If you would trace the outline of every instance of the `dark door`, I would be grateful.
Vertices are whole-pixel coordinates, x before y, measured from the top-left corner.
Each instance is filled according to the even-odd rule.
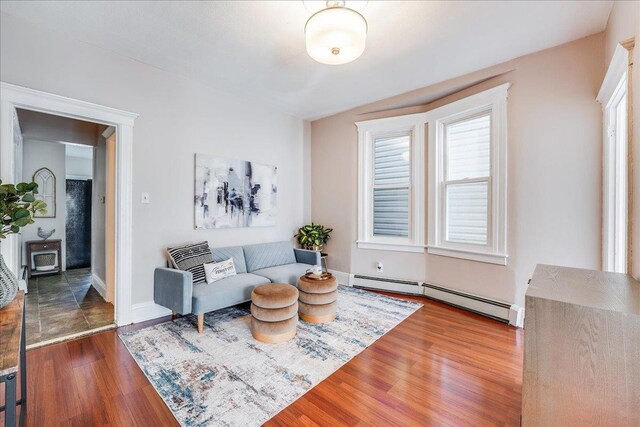
[[[66,269],[90,267],[91,263],[91,210],[92,188],[92,180],[78,180],[66,179]]]

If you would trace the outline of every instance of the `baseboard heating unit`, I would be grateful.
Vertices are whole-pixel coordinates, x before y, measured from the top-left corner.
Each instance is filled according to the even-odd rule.
[[[360,275],[355,274],[352,280],[352,286],[357,288],[379,290],[424,296],[447,304],[483,315],[512,325],[521,327],[523,323],[524,311],[521,307],[511,304],[431,284],[417,281],[400,280]]]
[[[357,288],[368,289],[383,290],[408,294],[422,295],[423,293],[421,289],[421,282],[413,281],[400,280],[376,277],[360,275],[355,274],[353,277],[351,285]]]

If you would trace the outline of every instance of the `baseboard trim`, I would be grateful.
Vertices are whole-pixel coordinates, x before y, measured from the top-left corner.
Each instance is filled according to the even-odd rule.
[[[514,304],[510,306],[509,319],[509,324],[519,328],[524,328],[525,308]]]
[[[342,285],[351,286],[350,279],[350,274],[348,273],[343,272],[329,269],[328,271],[334,276],[335,276],[338,281],[338,283]]]
[[[107,292],[107,288],[104,282],[94,273],[92,273],[92,283],[94,287],[106,302],[112,302],[108,300]]]
[[[172,314],[172,311],[151,301],[149,301],[142,303],[132,304],[131,309],[131,317],[132,323],[138,323],[154,319]]]
[[[26,280],[19,279],[18,282],[18,290],[22,290],[26,292],[24,293],[28,293],[28,289],[27,282]]]
[[[405,294],[420,295],[456,307],[492,318],[517,327],[523,327],[524,319],[524,308],[517,305],[457,290],[434,284],[422,282],[352,274],[352,285],[359,288],[381,290]]]

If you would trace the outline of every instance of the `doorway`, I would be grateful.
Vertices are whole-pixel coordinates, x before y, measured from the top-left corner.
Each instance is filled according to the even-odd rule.
[[[115,318],[117,326],[130,324],[132,319],[131,289],[132,277],[132,241],[132,159],[133,127],[137,114],[44,92],[26,88],[0,81],[0,178],[5,182],[14,182],[20,171],[20,163],[16,159],[18,151],[14,135],[14,126],[17,108],[52,114],[57,116],[98,123],[110,127],[113,151],[109,154],[113,160],[114,170],[112,211],[113,215],[109,217],[113,225],[112,232],[107,234],[110,239],[111,250],[106,258],[108,259],[106,277],[113,282]],[[4,240],[0,250],[8,266],[17,276],[22,277],[21,241],[14,235]]]
[[[106,212],[107,187],[114,185],[107,179],[108,162],[106,138],[102,134],[109,126],[17,108],[17,127],[22,135],[16,150],[22,176],[15,181],[36,182],[40,190],[35,197],[47,203],[47,213],[34,215],[35,223],[23,228],[19,237],[22,265],[26,270],[27,292],[25,297],[27,345],[34,346],[57,341],[108,327],[115,327],[114,319],[113,290],[107,289],[106,266],[106,217],[114,214]]]

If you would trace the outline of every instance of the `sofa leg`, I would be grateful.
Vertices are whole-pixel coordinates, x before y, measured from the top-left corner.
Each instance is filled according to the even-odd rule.
[[[172,320],[175,320],[177,317],[177,313],[176,311],[172,311]]]
[[[197,315],[197,329],[199,334],[201,334],[203,332],[204,326],[204,314],[201,314]]]

